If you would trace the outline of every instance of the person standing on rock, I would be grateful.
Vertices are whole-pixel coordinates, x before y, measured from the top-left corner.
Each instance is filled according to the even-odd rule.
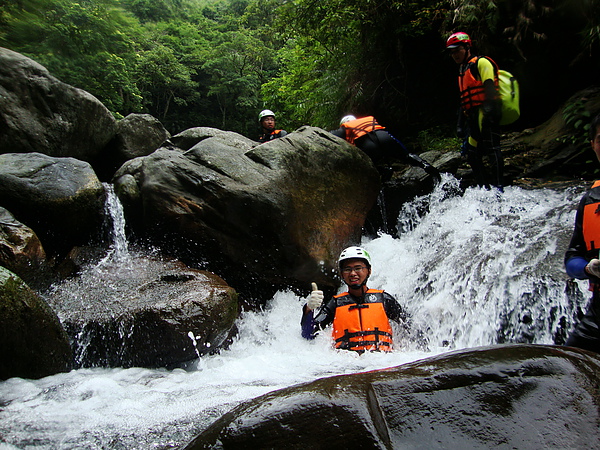
[[[409,152],[404,145],[387,131],[384,126],[380,125],[373,116],[369,116],[358,118],[352,115],[347,115],[342,118],[340,122],[340,127],[336,130],[331,131],[331,133],[345,140],[359,148],[368,155],[379,170],[381,175],[385,178],[391,176],[391,169],[389,166],[390,159],[394,157],[401,159],[414,166],[420,167],[427,173],[432,176],[438,181],[441,179],[439,171],[433,166],[415,154]],[[384,163],[383,167],[380,165]]]
[[[324,294],[313,282],[312,291],[303,309],[301,324],[303,338],[313,339],[320,330],[333,323],[332,333],[335,348],[360,352],[369,351],[391,351],[393,347],[393,334],[389,319],[400,323],[404,318],[403,309],[391,295],[382,290],[371,289],[366,286],[371,272],[371,257],[362,247],[351,246],[342,251],[338,261],[339,271],[349,290],[333,297],[323,305]],[[313,313],[317,310],[316,317]]]
[[[476,56],[472,54],[471,47],[472,42],[468,34],[461,32],[453,33],[447,40],[446,48],[454,61],[459,67],[458,81],[460,96],[460,106],[458,114],[457,135],[463,140],[462,153],[469,163],[476,181],[478,185],[488,187],[492,185],[502,190],[504,185],[504,163],[500,145],[500,121],[502,114],[502,105],[498,91],[498,68],[495,62],[486,56]],[[483,162],[483,155],[488,155],[491,171],[487,170]]]
[[[600,353],[600,261],[599,257],[600,241],[600,180],[597,180],[583,196],[579,204],[576,214],[574,231],[567,251],[565,255],[565,267],[568,275],[573,278],[582,279],[588,279],[592,296],[590,303],[585,314],[570,333],[565,345],[584,349]],[[592,121],[590,131],[590,144],[599,162],[600,160],[600,113]]]
[[[282,137],[287,135],[287,131],[279,129],[275,129],[275,114],[270,110],[264,110],[259,113],[258,119],[261,129],[261,133],[259,136],[258,141],[262,143],[278,138]]]

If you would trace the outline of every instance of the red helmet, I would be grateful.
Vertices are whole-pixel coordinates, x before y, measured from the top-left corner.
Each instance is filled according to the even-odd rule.
[[[452,49],[457,47],[461,45],[466,46],[471,46],[471,40],[469,35],[463,32],[458,32],[451,35],[448,39],[446,45],[446,49]]]

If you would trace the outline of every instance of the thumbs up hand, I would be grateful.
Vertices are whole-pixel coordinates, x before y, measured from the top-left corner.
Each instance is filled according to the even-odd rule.
[[[593,276],[596,277],[600,277],[600,260],[595,258],[589,262],[585,268],[585,270],[588,274]]]
[[[317,284],[313,282],[312,285],[312,291],[308,299],[307,304],[307,309],[310,311],[316,309],[320,307],[323,301],[324,296],[322,291],[318,289]]]

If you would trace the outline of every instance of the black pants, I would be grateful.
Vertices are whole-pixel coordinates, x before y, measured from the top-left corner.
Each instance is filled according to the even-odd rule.
[[[574,329],[569,336],[565,344],[567,346],[579,348],[600,353],[600,333],[598,311],[598,303],[600,300],[595,297],[591,302],[583,318],[579,321]]]
[[[479,112],[474,112],[469,116],[468,123],[468,134],[478,143],[477,147],[470,147],[467,153],[467,159],[472,169],[476,183],[480,186],[488,187],[492,185],[500,188],[504,186],[504,162],[500,144],[500,128],[498,124],[488,123],[484,121],[480,131],[478,121]],[[484,164],[483,160],[484,156],[488,156],[489,170]]]
[[[382,164],[389,164],[392,159],[396,159],[401,160],[408,164],[423,168],[427,165],[424,160],[417,155],[410,152],[406,149],[402,143],[385,130],[375,130],[355,140],[355,145],[368,155],[376,166]]]

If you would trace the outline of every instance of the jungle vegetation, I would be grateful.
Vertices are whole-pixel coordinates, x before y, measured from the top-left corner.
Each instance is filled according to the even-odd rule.
[[[171,0],[0,0],[0,45],[23,54],[44,65],[56,78],[94,94],[119,118],[133,112],[153,114],[173,134],[194,126],[207,126],[238,132],[251,138],[257,136],[257,113],[266,107],[277,112],[277,126],[291,131],[304,124],[333,129],[344,114],[372,114],[399,136],[414,135],[425,130],[452,131],[457,107],[456,67],[443,48],[448,34],[464,30],[472,36],[475,53],[490,55],[500,66],[516,74],[521,86],[522,116],[514,126],[524,128],[540,124],[577,91],[600,81],[600,0]]]

